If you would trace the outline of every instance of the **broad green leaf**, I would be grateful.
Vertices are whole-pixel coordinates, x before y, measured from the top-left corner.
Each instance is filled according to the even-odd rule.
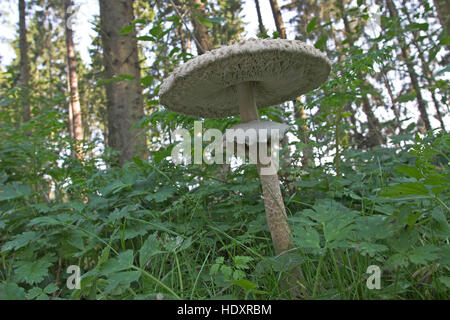
[[[242,280],[234,280],[231,282],[235,285],[237,285],[244,289],[244,290],[249,291],[254,289],[257,288],[257,285],[254,283],[250,281],[245,279],[240,279]]]
[[[33,231],[27,231],[12,238],[12,240],[5,243],[2,247],[2,252],[10,250],[17,250],[25,246],[41,237],[41,236],[42,235],[37,232]]]
[[[119,32],[120,35],[126,35],[130,33],[134,30],[134,25],[128,25],[130,26],[123,27]]]
[[[141,267],[144,267],[151,257],[158,254],[163,252],[161,249],[160,244],[157,238],[157,234],[155,231],[155,233],[147,237],[146,241],[144,243],[139,251],[139,263]]]
[[[396,170],[400,172],[416,179],[419,180],[422,178],[423,178],[423,174],[421,172],[417,167],[409,166],[403,165],[405,166],[398,166],[397,165]]]
[[[383,192],[379,195],[381,196],[386,197],[398,197],[414,195],[421,196],[430,196],[428,189],[425,187],[423,183],[417,182],[412,182],[408,183],[398,184],[397,185],[390,187],[385,188]]]
[[[314,46],[319,49],[323,49],[324,48],[326,43],[328,39],[328,36],[324,34],[315,42]]]
[[[371,243],[365,242],[361,242],[363,243],[354,244],[353,246],[359,251],[361,255],[366,256],[374,257],[376,254],[387,251],[389,249],[387,246],[380,244]]]
[[[409,259],[412,263],[417,264],[427,264],[437,259],[438,259],[438,257],[437,253],[440,249],[436,247],[431,245],[426,245],[421,247],[415,248],[409,256]]]
[[[440,278],[439,276],[439,281],[445,285],[446,287],[450,289],[450,277],[448,276],[441,276]]]
[[[25,300],[25,290],[17,285],[16,283],[11,282],[7,282],[5,283],[1,283],[0,286],[0,300]]]
[[[154,193],[148,195],[145,199],[149,201],[153,200],[158,203],[164,202],[165,201],[173,196],[176,191],[177,190],[173,187],[169,186],[164,186]]]
[[[315,16],[308,24],[306,29],[308,33],[309,33],[315,29],[317,23],[317,19]]]
[[[31,190],[29,185],[23,185],[15,184],[13,185],[0,185],[0,201],[17,199],[31,194]]]
[[[242,269],[242,270],[247,269],[249,269],[249,265],[248,265],[252,260],[253,262],[253,258],[248,256],[234,256],[233,259],[235,268]]]
[[[141,275],[141,271],[124,271],[122,272],[118,272],[111,275],[107,278],[108,284],[103,293],[103,294],[107,294],[112,293],[119,294],[127,290],[132,282],[138,281]],[[117,292],[112,292],[118,289],[120,290]]]
[[[44,277],[48,276],[48,270],[52,263],[45,257],[42,258],[35,261],[18,261],[15,263],[14,272],[15,278],[18,282],[22,282],[30,284],[37,284],[44,280]]]
[[[294,236],[294,241],[297,247],[302,248],[320,248],[320,239],[319,235],[315,229],[309,228],[300,227],[293,230]]]
[[[133,250],[128,250],[123,252],[122,252],[117,256],[111,259],[104,263],[100,269],[100,273],[103,275],[107,275],[111,274],[115,272],[126,270],[130,268],[133,264],[134,257],[133,252]]]

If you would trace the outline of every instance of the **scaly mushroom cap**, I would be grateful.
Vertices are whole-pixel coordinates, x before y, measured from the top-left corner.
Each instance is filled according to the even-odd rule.
[[[176,69],[163,81],[159,92],[161,104],[173,111],[187,115],[208,118],[217,118],[235,115],[239,114],[237,95],[235,85],[244,82],[253,82],[257,108],[266,107],[294,99],[300,95],[319,87],[328,77],[331,67],[331,63],[324,54],[315,48],[299,41],[280,39],[252,39],[210,51],[191,60]]]
[[[277,138],[280,142],[290,127],[286,124],[270,121],[258,121],[260,120],[244,123],[238,124],[226,130],[243,130],[239,132],[243,134],[243,140],[247,145],[251,145],[257,142],[267,142],[271,141],[275,138],[274,133],[275,130],[278,134]],[[226,132],[223,136],[224,143],[229,143],[233,142],[239,144],[238,137],[237,135],[233,135],[233,141],[228,141]],[[248,134],[249,129],[255,131],[256,135]],[[260,130],[267,130],[264,132]]]

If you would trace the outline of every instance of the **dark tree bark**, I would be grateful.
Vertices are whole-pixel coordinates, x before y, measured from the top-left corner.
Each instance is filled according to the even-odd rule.
[[[255,5],[258,19],[259,32],[262,34],[265,34],[266,32],[266,30],[263,23],[261,11],[260,7],[259,0],[253,0],[255,1]]]
[[[22,102],[21,100],[22,108],[22,121],[29,121],[31,118],[31,109],[29,99],[30,67],[28,53],[27,33],[26,24],[26,8],[24,0],[19,0],[19,29],[20,37],[19,41],[20,51],[20,75],[19,82],[22,89]]]
[[[443,115],[441,111],[440,104],[436,96],[435,91],[432,87],[433,87],[433,82],[434,78],[428,63],[425,58],[423,49],[420,45],[419,40],[418,42],[419,34],[413,31],[413,40],[412,42],[418,53],[418,56],[421,62],[422,72],[423,79],[424,77],[428,85],[428,91],[430,92],[432,99],[436,112],[436,117],[440,123],[441,127],[444,131],[446,130],[445,125],[443,119]],[[407,18],[409,23],[413,22],[410,16],[409,12],[406,7],[403,7],[402,10],[405,14]]]
[[[449,36],[450,34],[450,1],[448,0],[434,0],[434,3],[437,10],[439,20],[443,29],[444,29],[446,35]]]
[[[125,80],[106,83],[108,123],[108,143],[111,148],[120,151],[117,164],[121,165],[137,156],[143,158],[147,155],[145,135],[139,130],[132,127],[144,116],[142,96],[142,88],[140,82],[140,68],[138,56],[138,50],[135,30],[127,34],[119,34],[121,29],[130,25],[134,19],[133,6],[134,0],[100,0],[101,35],[103,46],[105,73],[106,78],[110,79],[120,75],[132,76],[133,80]]]
[[[281,13],[281,10],[278,4],[277,0],[269,0],[270,2],[271,7],[276,27],[277,31],[282,39],[286,39],[286,33]]]
[[[409,48],[402,38],[397,40],[400,42],[401,48],[401,55],[406,64],[408,73],[410,78],[412,88],[414,89],[419,110],[421,119],[424,124],[426,130],[431,130],[431,126],[428,115],[426,102],[423,98],[419,82],[418,77],[414,69],[414,62],[411,60]],[[394,18],[398,16],[398,12],[392,0],[386,0],[386,5],[389,12],[391,18]]]
[[[368,122],[368,132],[369,130],[368,138],[365,144],[368,148],[372,148],[380,145],[383,143],[384,139],[381,133],[381,127],[379,122],[373,112],[372,107],[369,100],[366,95],[364,95],[361,102],[363,111],[367,118]],[[349,20],[345,12],[344,4],[343,0],[340,0],[338,4],[341,11],[342,19],[344,26],[344,28],[350,47],[353,47],[354,41],[352,36],[352,32]],[[358,72],[358,78],[363,80],[363,85],[367,86],[368,85],[363,74]]]
[[[313,151],[309,143],[309,129],[306,123],[306,114],[302,103],[298,103],[298,98],[297,100],[293,100],[294,106],[299,105],[295,111],[294,116],[301,124],[299,126],[299,134],[302,140],[301,141],[305,144],[305,148],[303,152],[302,163],[303,167],[312,167],[314,163],[313,156]],[[276,0],[270,0],[273,16],[276,25],[277,31],[280,35],[283,40],[287,38],[280,8]]]
[[[69,130],[72,129],[72,138],[75,145],[75,149],[74,156],[79,159],[83,157],[82,146],[81,144],[84,138],[80,100],[78,86],[78,76],[76,66],[76,61],[74,44],[73,39],[73,31],[68,24],[70,14],[67,9],[73,4],[71,0],[64,0],[65,24],[66,48],[67,54],[68,76],[68,85],[70,97],[69,107],[69,121],[72,120],[72,125],[69,124]]]
[[[207,28],[204,24],[200,22],[199,17],[205,17],[205,8],[204,3],[200,0],[193,0],[193,9],[191,13],[191,17],[192,23],[194,27],[194,33],[195,41],[198,53],[200,55],[212,49],[212,44],[209,36],[207,30]]]

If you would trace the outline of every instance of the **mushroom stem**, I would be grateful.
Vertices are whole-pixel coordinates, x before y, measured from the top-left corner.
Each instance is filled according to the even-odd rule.
[[[265,166],[259,163],[259,157],[257,167],[262,187],[267,221],[273,242],[274,246],[275,252],[278,255],[292,248],[291,235],[291,231],[287,222],[287,216],[280,188],[279,178],[277,174],[268,175],[262,174],[261,169]],[[257,107],[255,102],[253,86],[253,82],[244,82],[237,85],[238,101],[241,118],[243,123],[254,121],[259,119]]]

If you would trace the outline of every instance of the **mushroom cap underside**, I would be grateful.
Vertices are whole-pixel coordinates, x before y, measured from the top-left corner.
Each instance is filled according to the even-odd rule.
[[[191,60],[176,69],[163,81],[159,92],[161,104],[170,110],[187,115],[208,118],[217,118],[235,115],[239,114],[238,100],[236,85],[245,82],[253,83],[255,100],[258,108],[262,108],[281,103],[294,99],[300,95],[319,87],[328,77],[331,67],[331,63],[324,54],[315,48],[299,41],[280,39],[256,39],[241,42],[237,44],[210,51]]]

